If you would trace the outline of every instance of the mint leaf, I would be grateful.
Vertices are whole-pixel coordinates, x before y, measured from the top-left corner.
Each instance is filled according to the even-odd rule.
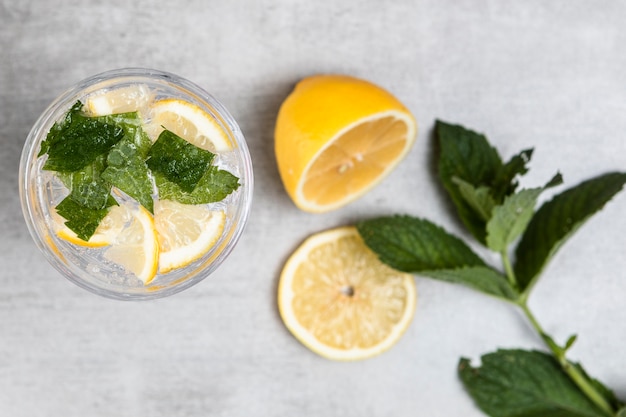
[[[418,273],[429,278],[452,283],[464,285],[484,293],[490,295],[510,301],[516,300],[519,295],[517,291],[513,289],[504,276],[492,268],[487,266],[468,266],[452,269],[426,270]]]
[[[77,102],[68,112],[63,120],[54,124],[41,146],[39,156],[47,154],[48,158],[42,169],[63,172],[75,172],[95,161],[97,157],[109,151],[111,147],[121,140],[124,135],[123,129],[115,124],[108,121],[101,117],[88,117],[82,114],[82,103]]]
[[[557,174],[543,187],[522,190],[515,194],[506,197],[503,203],[495,208],[493,212],[493,216],[487,224],[487,246],[494,251],[501,253],[507,250],[510,244],[514,242],[525,230],[533,215],[536,203],[539,196],[545,189],[562,183],[562,178],[560,174]]]
[[[172,132],[164,130],[153,145],[148,154],[149,158],[147,161],[148,166],[153,172],[157,172],[161,174],[167,179],[179,185],[182,190],[188,192],[192,192],[209,167],[215,155],[209,151],[199,148],[178,136]]]
[[[515,180],[517,176],[524,175],[528,170],[527,165],[531,158],[533,153],[533,149],[527,149],[514,156],[499,170],[492,185],[493,198],[499,203],[501,203],[505,197],[515,192],[519,183]]]
[[[459,178],[455,177],[451,179],[458,185],[460,193],[463,198],[469,205],[480,217],[483,221],[488,221],[491,217],[493,209],[496,205],[496,202],[491,195],[490,188],[485,186],[474,187],[473,185]]]
[[[102,174],[102,178],[121,190],[136,200],[149,211],[153,214],[153,207],[154,203],[152,198],[153,188],[148,168],[141,154],[132,137],[130,137],[118,143],[109,153],[107,159],[108,166]]]
[[[91,238],[101,221],[109,211],[109,207],[118,204],[112,197],[108,198],[106,207],[101,209],[92,209],[84,206],[75,201],[71,196],[68,196],[57,205],[56,209],[59,215],[66,219],[65,225],[70,229],[75,232],[78,237],[86,241]]]
[[[488,247],[494,251],[501,252],[505,251],[512,242],[523,232],[533,216],[537,199],[543,190],[542,188],[525,189],[504,199],[504,203],[494,209],[493,217],[487,224],[487,235],[486,242]]]
[[[103,119],[110,123],[115,124],[123,129],[124,133],[123,140],[134,144],[139,154],[144,158],[146,158],[153,142],[143,129],[143,121],[137,112],[129,112],[127,113],[120,113],[111,115],[103,116]]]
[[[476,239],[484,245],[486,236],[485,226],[486,222],[480,214],[466,201],[454,180],[455,177],[477,187],[482,185],[489,186],[493,181],[502,168],[502,161],[497,151],[488,142],[485,136],[459,126],[437,121],[436,126],[436,134],[438,138],[440,147],[439,170],[439,176],[456,207],[461,220]]]
[[[70,190],[70,195],[73,200],[82,205],[88,208],[95,209],[101,209],[107,207],[108,200],[111,196],[111,185],[104,180],[101,175],[105,168],[105,160],[104,155],[100,155],[95,161],[78,171],[71,173],[60,173],[63,182]]]
[[[550,355],[536,351],[512,350],[499,350],[481,357],[482,365],[478,367],[472,367],[469,360],[464,358],[460,360],[458,371],[464,386],[481,410],[493,417],[607,417],[578,388],[562,370],[558,362]]]
[[[440,227],[426,220],[407,216],[380,217],[379,218],[361,222],[356,226],[367,246],[375,252],[381,261],[398,270],[411,273],[415,273],[444,281],[460,283],[489,294],[511,300],[515,293],[504,276],[492,269],[461,240],[450,234]]]
[[[191,193],[185,191],[177,184],[166,179],[164,175],[157,173],[154,175],[159,194],[159,198],[167,200],[173,200],[185,204],[203,204],[221,201],[234,191],[239,187],[239,179],[228,171],[221,170],[214,166],[211,166],[198,183]]]
[[[532,218],[516,249],[516,258],[514,269],[520,290],[525,290],[531,287],[542,270],[551,258],[568,238],[589,218],[598,211],[616,194],[621,190],[626,181],[626,173],[614,172],[593,178],[565,191],[543,205]]]

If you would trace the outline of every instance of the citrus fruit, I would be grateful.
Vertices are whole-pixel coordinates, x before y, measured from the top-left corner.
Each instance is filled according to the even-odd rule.
[[[110,261],[120,265],[133,274],[145,284],[150,283],[157,273],[159,251],[153,217],[143,206],[134,207],[123,204],[111,210],[121,210],[120,215],[115,218],[123,222],[124,226],[104,253],[104,257]]]
[[[290,256],[281,273],[278,292],[278,305],[281,316],[286,326],[296,338],[313,351],[326,358],[337,360],[355,360],[368,358],[388,349],[397,342],[410,323],[415,309],[416,299],[416,288],[412,275],[396,271],[380,262],[374,253],[366,247],[355,227],[341,227],[312,235]]]
[[[148,111],[149,103],[154,99],[154,95],[147,85],[139,84],[118,88],[111,90],[101,90],[89,96],[86,101],[86,111],[92,115],[97,116],[114,114],[138,111],[142,117],[145,117]]]
[[[59,215],[55,211],[52,215],[55,226],[57,236],[76,245],[88,247],[101,247],[109,245],[113,243],[118,235],[124,227],[129,218],[128,210],[125,207],[113,206],[102,220],[93,235],[86,241],[78,237],[75,232],[68,228],[65,224],[65,219]]]
[[[177,99],[164,99],[154,103],[151,108],[151,115],[152,119],[146,128],[147,133],[155,140],[163,129],[167,129],[196,146],[200,148],[214,152],[223,152],[232,149],[231,143],[227,135],[216,120],[199,107],[191,103]]]
[[[157,231],[160,250],[159,263],[159,273],[165,273],[173,269],[183,267],[200,258],[216,244],[224,229],[225,221],[225,212],[212,210],[205,205],[195,205],[183,204],[168,200],[160,200],[155,202],[155,226]]]
[[[280,175],[287,192],[299,209],[311,212],[326,212],[343,206],[357,199],[381,181],[405,157],[415,140],[417,132],[415,119],[406,107],[387,91],[367,81],[344,75],[318,75],[303,79],[281,105],[277,118],[275,130],[275,153]]]

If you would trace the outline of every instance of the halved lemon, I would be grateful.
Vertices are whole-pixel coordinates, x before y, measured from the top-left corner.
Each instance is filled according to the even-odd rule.
[[[280,175],[287,192],[296,205],[303,210],[311,212],[326,212],[344,206],[360,197],[386,177],[407,154],[416,138],[417,126],[414,118],[408,109],[390,93],[367,81],[344,75],[319,75],[306,78],[298,83],[293,91],[282,104],[277,117],[275,132],[275,152]]]
[[[177,268],[183,267],[202,257],[206,253],[216,244],[223,232],[226,217],[224,212],[212,210],[205,205],[189,205],[167,200],[160,200],[155,202],[154,210],[155,226],[157,231],[160,250],[159,263],[159,273],[165,273]]]
[[[413,275],[396,271],[381,263],[373,252],[364,243],[355,227],[341,227],[312,235],[290,256],[281,273],[278,292],[278,303],[280,314],[286,326],[296,338],[313,351],[326,358],[337,360],[355,360],[368,358],[385,351],[398,341],[412,320],[416,303],[416,290]]]
[[[133,274],[145,284],[151,283],[157,273],[159,250],[153,216],[142,206],[135,207],[127,205],[120,205],[114,209],[121,210],[121,215],[117,218],[124,222],[124,226],[110,246],[104,253],[104,257],[110,261],[120,265]]]
[[[98,116],[122,113],[138,111],[141,117],[145,119],[149,110],[149,103],[154,100],[154,94],[147,85],[141,84],[137,84],[108,90],[101,90],[87,97],[85,105],[87,112],[94,116]]]
[[[214,152],[223,152],[232,149],[231,143],[227,135],[216,120],[202,109],[194,104],[177,99],[166,99],[155,102],[151,108],[151,121],[146,127],[147,133],[155,140],[165,128],[198,147],[207,150]]]

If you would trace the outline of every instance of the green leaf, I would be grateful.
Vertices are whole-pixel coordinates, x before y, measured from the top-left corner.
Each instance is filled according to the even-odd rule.
[[[440,227],[426,220],[407,216],[394,216],[392,217],[383,217],[357,223],[357,228],[367,246],[375,252],[381,261],[398,270],[427,276],[436,279],[463,284],[488,294],[510,299],[516,294],[504,276],[492,269],[461,240],[450,234]]]
[[[523,232],[533,216],[537,199],[543,190],[542,188],[525,189],[504,199],[504,203],[494,209],[492,218],[487,224],[487,235],[486,242],[488,247],[494,251],[501,253],[506,250],[511,243]]]
[[[41,146],[39,156],[47,153],[48,157],[43,169],[61,172],[75,172],[95,161],[98,156],[106,153],[118,142],[124,137],[124,130],[119,126],[101,117],[88,117],[82,114],[82,103],[77,102],[68,112],[63,120],[54,124]]]
[[[486,233],[486,221],[474,209],[463,196],[453,178],[457,178],[477,187],[490,185],[502,167],[502,161],[497,151],[488,142],[485,136],[459,126],[437,121],[436,126],[436,133],[440,144],[439,176],[456,207],[462,221],[479,242],[485,243]]]
[[[462,284],[480,292],[500,298],[511,301],[517,300],[519,295],[517,291],[513,289],[509,283],[503,275],[492,268],[485,266],[470,266],[453,269],[425,270],[418,273],[425,276],[442,281],[458,284]]]
[[[499,350],[481,357],[482,365],[478,367],[472,367],[469,359],[461,359],[459,365],[459,375],[465,387],[480,409],[491,417],[607,417],[605,413],[597,408],[578,388],[562,370],[559,363],[550,355],[542,352],[518,350]]]
[[[148,168],[139,149],[131,139],[125,140],[116,145],[109,153],[107,159],[108,166],[102,174],[102,178],[110,183],[136,200],[143,206],[152,213],[153,211],[153,197],[152,199],[153,187]]]
[[[183,191],[192,192],[209,167],[215,155],[209,151],[199,148],[171,132],[165,129],[149,151],[147,163],[150,169],[163,175],[164,177],[180,186]]]
[[[93,235],[101,221],[107,214],[110,206],[117,205],[117,203],[111,196],[107,201],[107,207],[100,209],[92,209],[84,206],[75,201],[71,196],[68,196],[57,205],[56,209],[59,215],[66,219],[65,225],[70,229],[76,233],[78,237],[86,241]]]
[[[239,187],[239,179],[228,171],[221,170],[212,165],[200,180],[197,185],[191,193],[186,192],[178,185],[166,179],[164,175],[156,173],[154,175],[159,194],[159,198],[167,200],[173,200],[185,204],[203,204],[221,201],[234,191]]]
[[[493,197],[499,204],[503,201],[505,197],[512,194],[516,191],[518,184],[515,177],[523,175],[528,172],[527,165],[530,161],[533,153],[533,149],[527,149],[514,156],[505,164],[502,167],[497,174],[492,186]]]
[[[114,124],[122,128],[124,132],[123,140],[134,144],[139,154],[145,159],[152,145],[152,142],[150,138],[145,132],[143,128],[143,121],[137,112],[130,112],[126,113],[120,113],[111,115],[103,116],[103,119],[109,123]]]
[[[586,181],[561,193],[545,204],[536,212],[525,231],[516,249],[516,258],[514,269],[520,290],[530,289],[545,266],[567,239],[594,214],[600,210],[616,194],[621,190],[626,181],[626,173],[612,172]]]
[[[454,176],[453,182],[457,184],[462,197],[479,216],[484,221],[488,221],[491,217],[493,209],[496,205],[496,202],[491,195],[489,187],[483,186],[475,187],[471,184]]]
[[[95,209],[102,209],[107,207],[108,200],[111,196],[111,185],[100,176],[106,167],[104,155],[100,155],[95,161],[78,171],[71,173],[62,173],[61,176],[65,178],[63,181],[70,190],[70,195],[74,201],[88,208]]]

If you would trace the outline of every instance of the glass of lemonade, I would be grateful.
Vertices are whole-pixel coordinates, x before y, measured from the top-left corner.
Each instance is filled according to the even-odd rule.
[[[27,137],[20,161],[19,183],[22,208],[28,228],[36,244],[51,264],[72,282],[96,294],[115,299],[150,299],[172,295],[197,283],[213,272],[230,254],[242,233],[248,217],[253,189],[253,173],[249,152],[240,128],[222,104],[197,85],[173,74],[150,69],[128,68],[102,73],[79,82],[56,99],[40,116]]]

